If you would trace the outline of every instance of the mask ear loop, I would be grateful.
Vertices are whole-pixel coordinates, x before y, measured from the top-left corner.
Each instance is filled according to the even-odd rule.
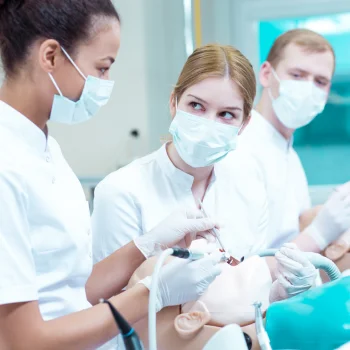
[[[61,45],[61,49],[62,51],[71,63],[83,78],[85,80],[87,80],[86,76],[84,75],[80,69],[72,59],[64,48]]]
[[[49,76],[53,84],[57,90],[59,92],[60,96],[64,96],[63,95],[61,91],[53,77],[51,73],[48,73]]]

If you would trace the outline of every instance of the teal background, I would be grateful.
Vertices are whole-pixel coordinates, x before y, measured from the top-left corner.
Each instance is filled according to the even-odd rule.
[[[309,125],[296,131],[294,145],[302,161],[310,185],[322,185],[343,183],[350,180],[350,13],[318,17],[296,18],[290,18],[259,22],[260,63],[264,62],[275,39],[287,30],[298,28],[308,28],[316,31],[325,36],[331,42],[336,54],[336,70],[331,90],[330,99],[324,111]],[[339,95],[345,99],[340,104],[333,100]]]

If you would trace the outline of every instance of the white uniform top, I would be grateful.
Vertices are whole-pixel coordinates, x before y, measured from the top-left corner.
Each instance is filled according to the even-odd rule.
[[[173,212],[181,208],[195,208],[196,204],[191,189],[193,182],[193,177],[176,168],[168,157],[165,145],[157,151],[145,157],[135,161],[123,168],[111,174],[98,185],[95,192],[94,211],[92,217],[93,233],[93,247],[94,263],[99,261],[130,241],[134,238],[150,231]],[[268,220],[267,201],[263,195],[265,191],[262,181],[255,180],[247,192],[241,192],[243,182],[249,179],[251,173],[255,173],[246,162],[243,172],[236,166],[236,162],[228,162],[224,160],[215,165],[213,176],[204,198],[204,206],[209,216],[218,218],[225,225],[221,230],[221,235],[226,248],[231,250],[232,255],[239,258],[248,253],[256,251],[265,247],[266,232]]]
[[[51,136],[47,139],[43,132],[28,119],[5,103],[0,102],[0,304],[5,304],[38,300],[40,311],[45,321],[84,309],[90,306],[86,298],[85,287],[86,281],[92,270],[90,217],[86,200],[80,183],[66,162],[56,141]]]
[[[311,207],[311,203],[308,189],[308,185],[304,170],[297,154],[292,146],[292,142],[287,141],[269,122],[260,115],[257,111],[253,110],[252,117],[250,122],[238,140],[238,148],[237,153],[244,152],[250,154],[251,159],[255,161],[259,170],[258,177],[264,179],[268,198],[270,219],[268,239],[268,247],[278,248],[284,243],[293,239],[299,232],[299,217],[303,212]],[[246,181],[245,188],[241,191],[249,191],[250,183]]]

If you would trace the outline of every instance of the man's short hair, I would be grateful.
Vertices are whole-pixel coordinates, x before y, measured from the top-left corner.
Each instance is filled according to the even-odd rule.
[[[313,31],[306,29],[295,29],[286,32],[278,37],[275,41],[273,45],[268,54],[267,60],[272,66],[276,68],[276,67],[284,57],[284,51],[286,47],[290,44],[294,44],[302,48],[307,52],[312,53],[322,53],[327,51],[331,52],[334,58],[334,68],[335,66],[335,53],[333,48],[327,39],[321,35]]]

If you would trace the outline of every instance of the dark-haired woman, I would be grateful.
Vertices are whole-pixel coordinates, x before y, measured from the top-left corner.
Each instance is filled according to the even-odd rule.
[[[116,336],[117,330],[108,308],[104,305],[91,306],[101,297],[109,299],[131,324],[146,316],[150,282],[148,278],[130,290],[116,296],[126,284],[134,270],[160,247],[173,245],[184,239],[189,244],[198,231],[205,231],[215,226],[215,222],[200,217],[197,212],[183,211],[172,215],[141,239],[135,240],[92,268],[90,218],[81,186],[65,160],[56,141],[48,135],[47,123],[49,119],[68,124],[75,124],[89,119],[108,101],[114,84],[108,80],[110,68],[118,52],[120,37],[119,17],[110,0],[0,0],[0,49],[6,79],[0,91],[0,349],[65,349],[94,349]],[[179,261],[168,265],[161,272],[157,309],[170,305],[177,305],[197,298],[220,272],[216,261],[206,258],[196,262]]]

